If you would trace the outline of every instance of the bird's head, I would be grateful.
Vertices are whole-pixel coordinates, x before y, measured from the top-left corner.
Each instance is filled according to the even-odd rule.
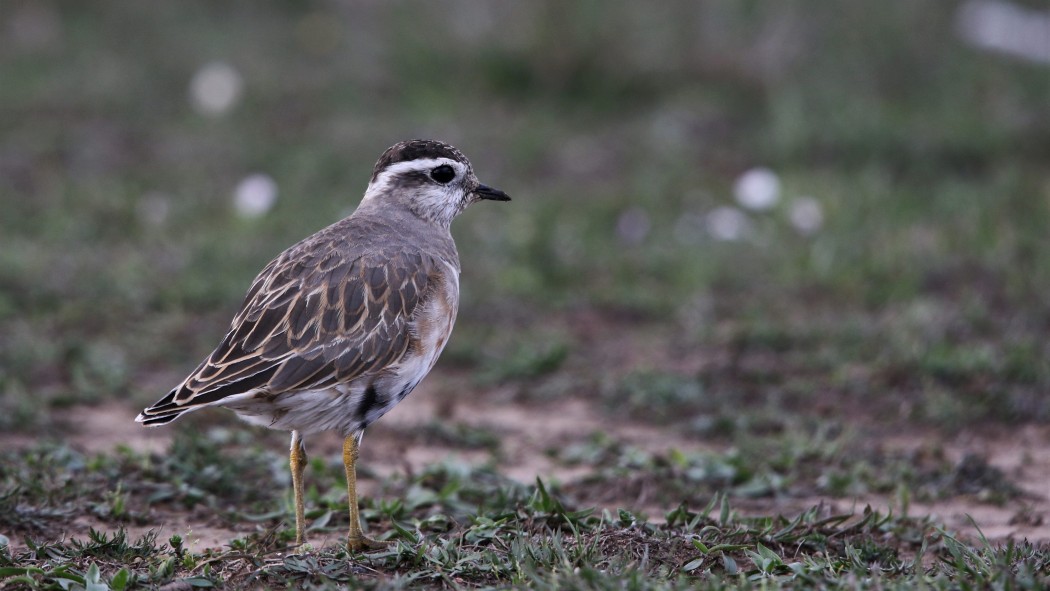
[[[454,146],[435,140],[409,140],[394,145],[386,150],[376,163],[362,203],[382,207],[388,204],[404,207],[420,217],[448,228],[453,219],[469,205],[480,200],[510,201],[510,197],[505,192],[482,184],[475,175],[468,159]]]

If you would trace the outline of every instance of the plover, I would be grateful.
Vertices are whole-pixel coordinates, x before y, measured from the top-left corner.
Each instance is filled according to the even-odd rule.
[[[350,216],[293,245],[268,264],[254,280],[222,343],[180,384],[135,419],[147,426],[165,425],[191,411],[212,406],[227,407],[251,423],[291,432],[290,460],[295,503],[296,545],[304,542],[303,473],[307,458],[302,436],[332,429],[344,437],[343,458],[347,482],[350,523],[348,546],[353,551],[380,544],[364,535],[359,520],[355,467],[363,431],[408,395],[430,371],[448,341],[458,310],[460,263],[450,229],[451,221],[469,205],[480,200],[510,201],[508,194],[479,182],[468,159],[454,146],[434,140],[410,140],[392,146],[378,159],[360,205]]]

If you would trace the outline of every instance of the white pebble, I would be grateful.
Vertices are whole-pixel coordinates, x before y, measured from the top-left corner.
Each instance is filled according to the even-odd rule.
[[[771,169],[759,167],[748,170],[737,179],[734,185],[734,192],[737,202],[745,208],[757,211],[768,210],[776,205],[780,196],[780,179]]]
[[[744,238],[750,229],[750,221],[742,211],[730,206],[721,206],[708,213],[705,218],[705,225],[708,233],[715,239],[721,241],[735,241]]]
[[[240,74],[231,66],[223,62],[211,62],[200,68],[194,75],[190,83],[190,95],[191,103],[196,111],[204,115],[215,116],[224,114],[236,105],[242,94],[243,83]]]
[[[957,29],[961,37],[969,44],[976,47],[999,52],[1035,62],[1050,63],[1050,11],[1030,9],[1014,3],[997,0],[969,0],[961,5],[957,14]]]
[[[792,201],[789,212],[789,219],[793,227],[801,234],[806,235],[810,235],[814,234],[821,229],[824,221],[823,211],[819,201],[815,198],[806,196],[808,197],[798,197]]]
[[[258,173],[245,177],[237,186],[234,193],[234,207],[237,214],[246,218],[255,218],[266,214],[273,206],[277,200],[278,188],[276,183],[269,175]]]

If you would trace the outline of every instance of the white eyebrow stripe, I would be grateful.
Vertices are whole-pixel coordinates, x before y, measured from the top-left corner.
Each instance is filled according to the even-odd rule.
[[[410,160],[396,163],[388,166],[379,173],[375,181],[371,182],[366,190],[363,200],[366,200],[388,189],[392,179],[399,174],[407,172],[430,170],[442,165],[448,165],[456,169],[456,178],[460,178],[466,173],[466,165],[450,158],[428,158]]]
[[[392,175],[405,172],[426,170],[430,170],[442,165],[450,165],[457,171],[457,177],[464,171],[465,167],[462,163],[448,158],[429,158],[427,159],[418,159],[399,162],[388,166],[379,174],[379,178],[386,174]]]

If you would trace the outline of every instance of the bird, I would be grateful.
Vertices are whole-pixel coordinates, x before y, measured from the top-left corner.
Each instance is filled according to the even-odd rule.
[[[469,160],[458,149],[443,141],[418,139],[399,142],[386,150],[377,161],[362,199],[352,214],[285,249],[256,276],[221,343],[177,386],[138,415],[135,421],[151,427],[167,424],[191,412],[208,407],[225,407],[250,423],[291,432],[290,461],[295,508],[296,546],[303,547],[304,535],[303,475],[307,460],[304,436],[333,430],[342,436],[350,521],[346,547],[353,552],[381,547],[385,544],[365,536],[361,528],[356,487],[356,468],[363,431],[406,397],[432,369],[448,340],[458,313],[460,262],[449,225],[466,207],[481,200],[510,201],[506,192],[480,183]]]

